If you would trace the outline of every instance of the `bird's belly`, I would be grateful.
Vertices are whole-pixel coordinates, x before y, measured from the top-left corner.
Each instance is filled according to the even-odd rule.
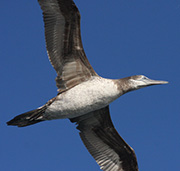
[[[119,93],[116,86],[112,80],[104,79],[100,78],[102,79],[95,79],[82,83],[67,91],[59,95],[56,99],[47,109],[45,113],[47,119],[71,118],[79,116],[90,112],[104,107],[106,106],[114,100],[119,97]]]

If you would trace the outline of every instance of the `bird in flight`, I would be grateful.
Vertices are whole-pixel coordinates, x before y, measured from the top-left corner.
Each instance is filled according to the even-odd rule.
[[[137,75],[119,79],[108,79],[100,77],[94,70],[90,64],[86,56],[82,45],[80,29],[80,13],[73,0],[38,0],[39,3],[43,12],[47,53],[50,61],[57,73],[56,82],[58,89],[58,94],[42,106],[36,109],[17,116],[8,122],[6,124],[21,127],[23,127],[43,121],[57,119],[67,118],[76,123],[81,139],[91,155],[92,155],[103,171],[138,171],[138,166],[136,156],[133,149],[123,140],[114,127],[110,117],[109,108],[110,103],[124,94],[130,91],[153,85],[166,84],[166,81],[162,81],[152,80],[142,75]]]

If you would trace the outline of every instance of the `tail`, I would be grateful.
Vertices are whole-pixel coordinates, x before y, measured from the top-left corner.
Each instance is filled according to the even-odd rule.
[[[28,112],[22,114],[17,116],[11,120],[7,122],[7,125],[11,125],[20,127],[24,127],[30,125],[35,124],[39,122],[44,121],[43,119],[43,115],[45,111],[46,107],[47,106],[43,106],[39,108]]]

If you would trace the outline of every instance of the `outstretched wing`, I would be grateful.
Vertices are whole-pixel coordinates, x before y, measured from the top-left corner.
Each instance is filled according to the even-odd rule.
[[[134,151],[120,136],[114,127],[111,120],[109,112],[109,108],[108,106],[106,107],[101,109],[87,114],[82,116],[70,119],[72,121],[70,122],[75,122],[78,124],[77,129],[81,130],[80,131],[80,136],[84,144],[90,153],[92,155],[103,171],[138,171],[137,159],[136,158]]]
[[[77,7],[72,0],[38,0],[39,3],[43,12],[44,23],[45,25],[45,30],[46,46],[48,54],[50,61],[57,73],[56,83],[58,88],[60,92],[64,90],[68,89],[88,79],[92,76],[97,75],[91,66],[87,58],[83,49],[80,32],[80,14]]]

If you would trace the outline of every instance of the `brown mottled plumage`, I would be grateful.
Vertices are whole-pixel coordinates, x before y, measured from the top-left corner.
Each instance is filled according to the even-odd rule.
[[[138,166],[136,157],[134,151],[120,136],[115,129],[112,123],[109,112],[109,104],[116,99],[127,92],[151,85],[164,84],[168,82],[162,81],[151,80],[142,75],[134,76],[115,80],[103,78],[97,75],[86,57],[82,44],[80,32],[80,14],[76,6],[72,0],[38,0],[39,3],[43,12],[45,31],[46,45],[47,51],[50,61],[57,73],[56,83],[59,91],[58,95],[39,108],[17,116],[6,124],[13,125],[20,127],[31,125],[46,120],[68,118],[79,125],[77,127],[80,131],[80,136],[84,144],[101,168],[103,171],[138,171]]]

